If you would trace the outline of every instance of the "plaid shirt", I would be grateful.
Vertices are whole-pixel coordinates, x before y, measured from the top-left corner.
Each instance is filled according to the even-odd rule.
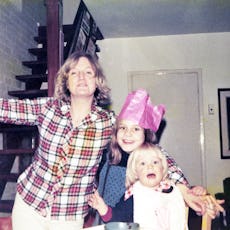
[[[20,175],[17,186],[17,190],[26,203],[39,212],[43,217],[50,213],[51,219],[66,220],[75,220],[83,217],[88,213],[87,195],[92,192],[94,185],[94,178],[96,173],[103,149],[110,139],[112,131],[112,126],[115,120],[114,114],[93,105],[91,112],[81,123],[78,127],[73,127],[71,120],[70,109],[70,104],[51,98],[39,98],[41,99],[30,100],[0,99],[0,122],[28,125],[37,125],[40,135],[39,145],[34,157],[32,164]]]
[[[174,181],[175,184],[180,183],[186,185],[188,187],[190,187],[190,185],[186,178],[181,169],[177,164],[175,161],[169,154],[165,149],[160,146],[158,144],[158,147],[160,147],[161,151],[166,157],[168,165],[168,178]]]

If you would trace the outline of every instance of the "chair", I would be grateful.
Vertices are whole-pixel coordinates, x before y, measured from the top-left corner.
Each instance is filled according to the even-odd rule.
[[[189,229],[190,230],[211,230],[212,219],[207,213],[202,216],[198,216],[195,212],[195,211],[189,208],[187,208],[186,211],[186,216]],[[205,197],[204,198],[205,200]]]
[[[201,230],[211,230],[211,228],[212,220],[210,216],[209,217],[207,213],[203,215],[202,218]]]

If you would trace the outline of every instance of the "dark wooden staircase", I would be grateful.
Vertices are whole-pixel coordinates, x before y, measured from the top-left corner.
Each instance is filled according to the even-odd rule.
[[[26,85],[24,90],[8,91],[8,94],[19,99],[32,99],[40,97],[44,97],[52,95],[52,91],[54,87],[53,79],[55,71],[53,71],[57,66],[50,54],[61,54],[50,48],[50,44],[57,43],[58,38],[54,36],[49,22],[52,21],[52,26],[55,24],[61,29],[62,41],[62,51],[63,61],[73,52],[81,47],[81,49],[94,55],[99,51],[96,41],[104,38],[83,1],[80,2],[74,21],[72,25],[63,25],[61,26],[53,22],[58,20],[58,15],[56,11],[54,13],[54,6],[57,7],[58,1],[54,4],[54,0],[50,0],[46,7],[52,16],[49,16],[47,20],[47,26],[38,26],[38,34],[33,38],[37,43],[37,47],[28,49],[28,52],[34,56],[34,60],[26,61],[22,61],[22,65],[32,70],[30,74],[15,76],[17,80],[22,82]],[[10,200],[3,197],[5,187],[8,182],[16,182],[19,176],[26,168],[30,164],[39,140],[37,127],[13,125],[0,123],[0,133],[2,136],[2,147],[0,150],[0,212],[11,213],[14,201],[14,198]],[[79,38],[80,31],[85,33],[86,38],[83,45]],[[11,170],[16,159],[18,163],[18,165],[16,172]],[[88,31],[82,31],[86,26]],[[52,55],[56,58],[57,55]]]
[[[0,163],[0,197],[2,197],[5,187],[8,182],[16,182],[19,176],[31,162],[34,153],[37,146],[38,140],[38,134],[37,127],[13,125],[0,123],[0,133],[2,134],[3,144],[2,148],[0,151],[1,162]],[[23,75],[19,75],[15,76],[17,80],[25,83],[25,90],[8,91],[8,95],[21,99],[27,98],[32,99],[39,97],[44,97],[48,96],[48,88],[42,88],[43,83],[47,83],[47,50],[46,27],[41,25],[38,29],[38,36],[34,37],[34,39],[38,44],[38,48],[34,48],[28,49],[28,52],[34,55],[34,60],[28,61],[23,61],[22,64],[27,67],[31,69],[31,74]],[[15,200],[8,200],[0,199],[0,212],[11,213],[14,201]],[[63,31],[65,32],[65,40],[66,44],[72,33],[72,25],[68,25],[63,27]],[[15,161],[16,158],[18,162],[17,172],[13,172],[11,171]]]

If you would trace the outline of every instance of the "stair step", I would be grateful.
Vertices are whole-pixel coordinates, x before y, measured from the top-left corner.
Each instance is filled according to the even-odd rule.
[[[20,173],[12,173],[8,174],[1,174],[0,176],[0,180],[7,180],[7,182],[17,182],[18,176],[19,178]]]
[[[47,82],[47,74],[39,73],[33,73],[29,75],[18,75],[17,74],[16,79],[21,81],[25,83],[25,90],[39,90],[41,87],[43,82]],[[32,72],[35,72],[35,69],[33,69]],[[37,68],[36,71],[37,72],[38,72]]]
[[[17,80],[27,83],[27,82],[31,82],[31,83],[35,81],[40,80],[43,82],[47,82],[47,74],[33,74],[31,75],[17,75],[16,78]]]
[[[47,38],[45,37],[39,36],[35,36],[34,39],[38,44],[42,44],[46,45],[47,43]]]
[[[71,24],[66,24],[68,25],[63,25],[62,28],[64,34],[67,34],[72,33],[73,29],[73,25]],[[38,32],[39,36],[41,36],[46,37],[47,31],[47,27],[45,26],[39,26],[38,28]]]
[[[16,149],[1,149],[0,151],[0,155],[2,154],[6,155],[4,154],[12,155],[10,154],[14,155],[29,154],[34,154],[35,150],[36,149],[27,149],[29,148],[23,149],[24,148],[20,149],[18,148]]]
[[[13,208],[14,202],[14,200],[0,200],[0,212],[7,213],[11,213]]]
[[[45,48],[32,48],[28,49],[29,52],[34,55],[38,56],[47,57],[47,49]]]
[[[39,60],[35,61],[23,61],[22,64],[27,67],[32,68],[47,68],[47,61],[45,60]]]
[[[39,45],[40,43],[46,45],[47,43],[47,37],[45,36],[35,36],[34,39]],[[72,33],[68,34],[64,34],[64,42],[68,42],[72,36]]]
[[[20,99],[24,99],[27,98],[31,99],[39,97],[47,97],[48,95],[48,90],[44,89],[44,90],[37,89],[39,90],[26,90],[12,91],[8,91],[8,95],[12,96],[17,97]]]
[[[47,44],[47,27],[45,26],[41,26],[38,28],[39,30],[38,36],[35,36],[34,39],[37,43],[41,43],[45,45]],[[67,42],[72,38],[73,34],[73,25],[63,25],[64,42]]]
[[[8,133],[13,132],[37,132],[38,130],[37,131],[37,126],[32,126],[18,125],[10,124],[0,123],[0,132]]]

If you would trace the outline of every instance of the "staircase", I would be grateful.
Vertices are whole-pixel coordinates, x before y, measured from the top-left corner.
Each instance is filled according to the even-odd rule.
[[[8,182],[16,182],[18,177],[31,162],[31,160],[37,146],[38,140],[38,134],[37,127],[13,125],[0,123],[0,132],[2,136],[3,144],[2,148],[0,151],[0,198],[3,196],[4,189]],[[22,62],[23,65],[31,69],[31,74],[27,75],[20,75],[14,77],[25,84],[25,89],[16,91],[8,91],[8,95],[21,99],[27,98],[32,99],[39,97],[44,97],[48,96],[48,89],[43,87],[44,83],[47,87],[47,56],[46,27],[41,25],[38,29],[38,36],[34,37],[34,40],[38,43],[38,48],[27,49],[29,53],[34,55],[36,60]],[[11,213],[14,201],[14,199],[8,200],[0,199],[0,212],[5,213]],[[67,44],[72,34],[72,24],[63,26],[64,40]],[[17,172],[12,172],[12,168],[15,163],[15,159],[17,162]]]
[[[36,126],[23,126],[0,123],[0,138],[2,138],[2,148],[0,148],[0,213],[11,213],[14,201],[14,196],[10,199],[4,199],[4,190],[9,181],[15,183],[19,176],[31,162],[34,152],[38,145],[38,131]],[[34,39],[37,43],[37,48],[32,48],[28,49],[28,52],[33,55],[35,60],[29,61],[23,61],[22,64],[31,70],[31,74],[25,75],[20,75],[16,76],[17,80],[25,83],[25,89],[16,91],[8,91],[8,95],[21,99],[33,99],[39,97],[44,97],[48,96],[48,90],[53,89],[53,83],[49,83],[49,89],[47,83],[53,76],[49,76],[48,80],[48,72],[47,53],[51,54],[56,53],[47,46],[47,41],[50,41],[50,37],[51,37],[55,40],[50,42],[57,42],[56,37],[50,36],[53,34],[50,29],[49,40],[47,37],[47,27],[49,32],[49,26],[38,26],[38,36],[34,37]],[[97,56],[96,53],[100,51],[95,42],[104,38],[83,1],[81,0],[74,21],[72,25],[62,25],[62,40],[64,44],[63,53],[63,59],[65,60],[70,54],[76,50],[83,50]],[[47,21],[51,20],[53,23],[56,19],[57,21],[56,14],[55,19],[49,18]],[[82,35],[86,38],[84,41],[81,39]],[[15,165],[17,165],[17,169],[15,172]],[[11,170],[13,166],[14,171]],[[53,71],[49,71],[50,74]]]

